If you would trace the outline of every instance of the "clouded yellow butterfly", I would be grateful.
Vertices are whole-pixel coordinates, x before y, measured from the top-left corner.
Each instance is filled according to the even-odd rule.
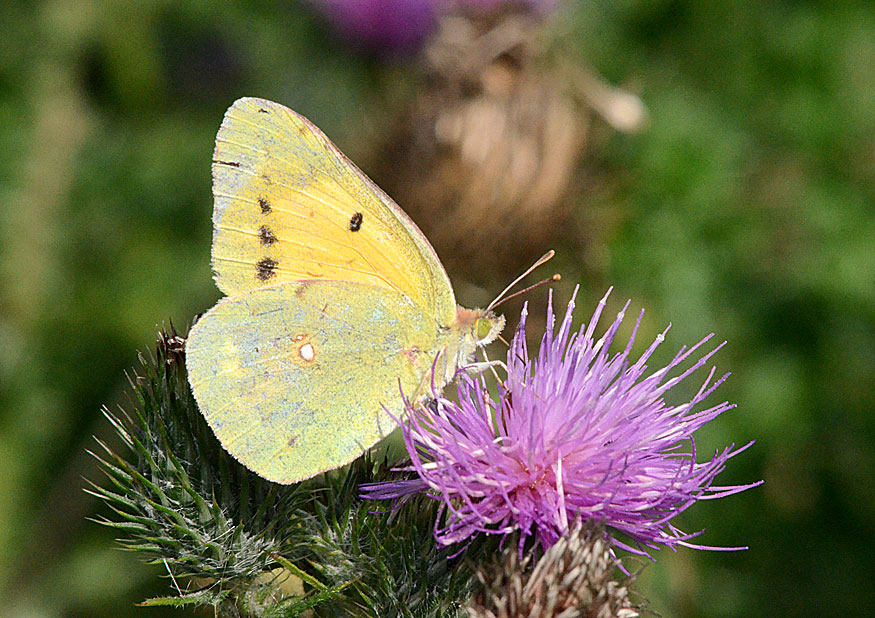
[[[226,450],[252,471],[277,483],[293,483],[352,461],[394,428],[390,413],[398,418],[403,410],[401,392],[418,399],[449,382],[460,367],[470,362],[475,350],[497,338],[505,319],[483,310],[468,310],[457,306],[448,276],[428,240],[403,211],[306,119],[282,105],[257,98],[241,98],[228,109],[218,133],[212,165],[214,198],[212,264],[217,287],[227,295],[192,327],[185,349],[189,380],[199,408]]]

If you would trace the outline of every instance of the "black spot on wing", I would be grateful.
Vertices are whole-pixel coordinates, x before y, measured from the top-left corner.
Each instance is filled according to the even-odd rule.
[[[363,216],[361,212],[355,212],[352,216],[349,222],[349,231],[355,232],[360,230],[363,222]]]
[[[256,277],[262,281],[266,281],[277,275],[276,274],[276,269],[278,265],[278,262],[268,257],[264,257],[256,265]]]
[[[278,240],[276,236],[270,228],[266,225],[262,225],[259,229],[258,236],[260,241],[263,246],[270,246],[274,244]]]
[[[269,114],[270,113],[267,109],[259,107],[258,110],[259,113]]]
[[[269,214],[272,210],[272,209],[267,199],[261,196],[257,197],[257,201],[260,207],[262,214]]]
[[[233,161],[213,160],[213,163],[215,163],[232,167],[237,168],[241,167],[239,162],[237,162]]]

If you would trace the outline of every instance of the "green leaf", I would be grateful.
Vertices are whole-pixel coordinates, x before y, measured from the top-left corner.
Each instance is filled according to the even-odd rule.
[[[153,607],[168,606],[175,607],[198,606],[210,605],[215,606],[219,604],[227,598],[229,593],[225,591],[217,589],[209,589],[177,596],[171,596],[150,598],[136,605],[146,607]]]

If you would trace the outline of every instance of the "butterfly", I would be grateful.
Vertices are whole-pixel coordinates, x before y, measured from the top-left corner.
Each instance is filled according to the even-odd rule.
[[[433,248],[414,222],[307,119],[280,104],[257,98],[241,98],[228,109],[218,132],[212,164],[214,198],[212,264],[216,285],[226,296],[193,325],[186,343],[186,366],[192,390],[201,412],[225,449],[246,467],[268,480],[289,485],[350,462],[389,433],[405,410],[403,395],[419,401],[451,381],[479,348],[493,341],[504,327],[504,318],[490,311],[458,307],[449,278]]]

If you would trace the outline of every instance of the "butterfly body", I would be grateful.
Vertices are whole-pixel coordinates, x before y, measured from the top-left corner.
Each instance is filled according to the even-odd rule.
[[[404,408],[401,393],[416,400],[447,384],[479,347],[495,339],[505,321],[488,312],[457,307],[448,276],[427,240],[400,208],[346,158],[313,124],[285,107],[262,99],[244,98],[232,104],[219,131],[213,161],[214,208],[213,269],[218,287],[228,295],[194,325],[186,345],[189,380],[200,409],[225,448],[245,465],[270,480],[289,484],[349,462],[390,432]]]

